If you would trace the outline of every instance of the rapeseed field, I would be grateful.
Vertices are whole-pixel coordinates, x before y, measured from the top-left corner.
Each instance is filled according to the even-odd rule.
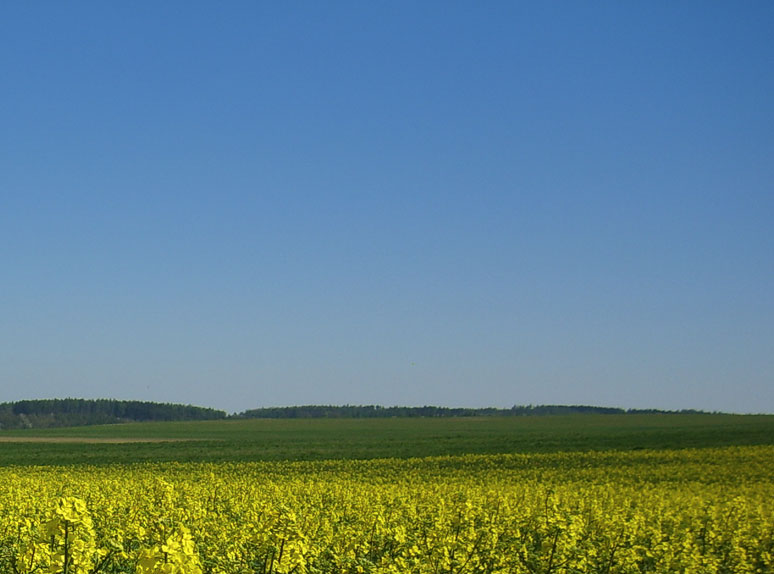
[[[774,573],[774,446],[755,446],[656,451],[475,455],[356,461],[189,463],[15,467],[0,468],[0,573],[45,574],[153,574],[456,573],[603,573]]]

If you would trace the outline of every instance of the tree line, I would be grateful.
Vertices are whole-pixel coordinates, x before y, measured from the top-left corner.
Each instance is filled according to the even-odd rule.
[[[226,412],[213,409],[188,405],[139,401],[104,399],[84,399],[66,398],[55,399],[25,400],[0,404],[0,429],[29,428],[44,428],[130,422],[161,421],[182,421],[221,419],[228,417]]]
[[[248,410],[232,416],[240,418],[382,418],[405,417],[453,417],[508,416],[539,416],[569,414],[696,414],[704,412],[695,410],[667,411],[655,409],[629,409],[580,405],[516,405],[510,408],[458,408],[431,406],[413,407],[368,405],[364,406],[354,405],[335,406],[331,405],[303,405],[305,406],[267,407]]]
[[[695,410],[667,411],[652,409],[628,409],[579,405],[516,405],[510,408],[462,408],[431,406],[411,407],[403,406],[355,405],[312,405],[257,408],[230,415],[223,411],[210,408],[179,404],[107,399],[86,399],[67,398],[63,399],[45,399],[0,403],[0,429],[44,428],[132,422],[213,420],[231,418],[267,418],[280,419],[323,418],[387,418],[436,417],[537,416],[579,414],[698,414],[704,412]]]

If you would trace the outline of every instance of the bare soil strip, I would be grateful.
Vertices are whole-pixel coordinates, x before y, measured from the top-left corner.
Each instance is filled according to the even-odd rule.
[[[36,437],[6,436],[0,435],[0,443],[82,443],[86,444],[107,443],[117,444],[130,443],[149,443],[172,442],[180,442],[201,440],[205,439],[169,438],[101,438],[79,437],[44,437],[40,436]]]

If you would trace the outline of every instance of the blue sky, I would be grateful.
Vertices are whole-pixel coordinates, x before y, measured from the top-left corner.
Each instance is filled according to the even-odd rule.
[[[260,406],[320,403],[477,406],[550,403],[774,413],[774,23],[774,5],[768,2],[421,2],[139,2],[5,3],[0,10],[0,401],[44,397],[106,397],[190,403],[237,411]]]

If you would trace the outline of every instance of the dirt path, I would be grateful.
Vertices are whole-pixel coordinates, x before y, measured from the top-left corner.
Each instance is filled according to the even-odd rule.
[[[149,443],[172,442],[179,442],[201,440],[205,439],[165,438],[101,438],[79,437],[45,437],[39,436],[35,437],[17,436],[4,436],[0,435],[0,443],[84,443],[88,444],[105,443],[117,444],[130,443]]]

